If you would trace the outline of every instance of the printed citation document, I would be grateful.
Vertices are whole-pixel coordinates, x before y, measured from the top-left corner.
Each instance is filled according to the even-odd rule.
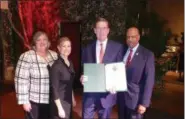
[[[89,63],[85,63],[84,66],[84,76],[87,76],[87,81],[85,81],[84,86],[84,92],[108,92],[109,89],[113,89],[116,91],[127,91],[127,86],[126,75],[125,64],[122,62],[116,62],[118,63],[101,64]]]

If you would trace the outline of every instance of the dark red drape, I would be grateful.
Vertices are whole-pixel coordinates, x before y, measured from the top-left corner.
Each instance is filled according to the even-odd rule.
[[[58,24],[61,20],[60,13],[60,0],[45,0],[47,1],[29,0],[25,1],[20,0],[18,3],[19,16],[21,21],[21,25],[23,30],[24,41],[24,45],[26,49],[30,49],[30,45],[32,38],[33,33],[39,30],[45,31],[48,35],[52,45],[50,46],[54,46],[51,48],[54,48],[56,39],[58,38],[59,33],[59,29]]]

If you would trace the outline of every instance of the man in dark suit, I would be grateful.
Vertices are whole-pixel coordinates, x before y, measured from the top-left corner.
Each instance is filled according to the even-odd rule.
[[[95,24],[94,29],[94,33],[96,34],[97,40],[90,44],[85,48],[83,49],[82,58],[82,62],[85,63],[110,63],[122,61],[123,57],[123,46],[120,44],[108,39],[108,35],[110,30],[109,28],[109,24],[107,20],[103,18],[98,18]],[[115,91],[111,91],[104,93],[105,92],[99,93],[84,93],[83,96],[83,103],[82,118],[89,119],[95,118],[94,117],[96,110],[98,113],[98,118],[103,119],[111,118],[110,117],[111,111],[116,102],[116,94],[113,92]],[[84,79],[82,75],[81,79],[82,85],[85,80]]]
[[[153,89],[154,83],[155,66],[154,65],[154,54],[150,51],[139,44],[140,36],[139,31],[136,27],[132,27],[127,30],[127,38],[126,43],[127,41],[128,48],[124,57],[123,60],[126,65],[127,84],[128,90],[127,92],[118,92],[117,96],[118,106],[118,111],[119,119],[142,119],[147,107],[149,107]]]

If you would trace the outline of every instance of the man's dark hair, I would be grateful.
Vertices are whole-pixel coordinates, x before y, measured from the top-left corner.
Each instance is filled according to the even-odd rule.
[[[137,28],[138,30],[138,32],[141,36],[141,32],[138,26],[134,25],[132,25],[128,27],[127,30],[131,28]]]
[[[96,20],[95,25],[94,23],[94,28],[95,28],[97,23],[100,22],[107,22],[109,28],[110,26],[109,21],[106,19],[102,17],[98,17]]]

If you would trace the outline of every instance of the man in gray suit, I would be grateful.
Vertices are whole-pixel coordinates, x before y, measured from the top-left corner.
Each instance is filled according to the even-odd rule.
[[[138,28],[134,27],[130,27],[127,31],[127,40],[126,40],[128,47],[126,51],[126,53],[123,59],[123,60],[126,65],[127,84],[128,90],[127,92],[118,92],[117,97],[118,107],[118,111],[119,119],[142,119],[147,107],[149,107],[152,94],[152,92],[154,84],[155,71],[154,58],[154,54],[150,51],[139,44],[140,36]]]

